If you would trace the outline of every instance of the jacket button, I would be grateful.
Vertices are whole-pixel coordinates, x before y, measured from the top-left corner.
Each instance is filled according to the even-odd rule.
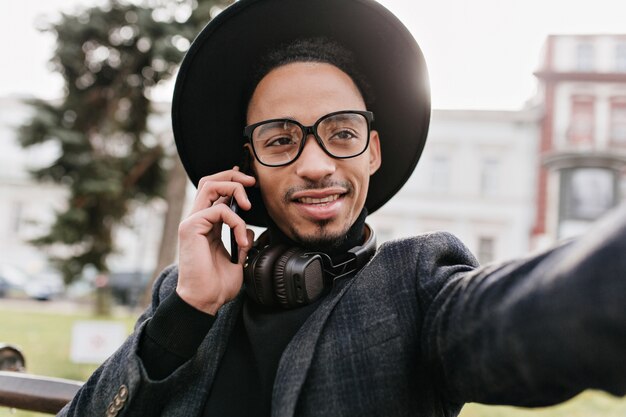
[[[107,416],[105,417],[116,417],[118,413],[119,409],[113,404],[111,403],[108,408],[107,411]]]
[[[126,385],[121,385],[121,386],[118,392],[119,398],[123,401],[125,401],[127,399],[128,395],[128,389]]]

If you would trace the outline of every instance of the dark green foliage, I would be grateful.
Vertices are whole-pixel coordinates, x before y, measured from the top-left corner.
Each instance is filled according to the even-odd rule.
[[[35,179],[65,184],[69,190],[67,209],[57,213],[56,220],[47,234],[36,240],[35,244],[49,248],[52,260],[69,282],[78,276],[85,265],[92,265],[99,271],[107,272],[106,257],[114,251],[112,235],[115,226],[123,222],[132,201],[145,202],[161,194],[166,174],[164,160],[173,153],[171,143],[148,129],[148,117],[153,111],[149,98],[151,89],[161,81],[171,78],[191,40],[208,21],[213,7],[224,7],[230,2],[225,0],[146,0],[142,3],[111,0],[106,6],[87,9],[75,15],[63,14],[59,21],[44,29],[57,35],[57,46],[51,61],[55,70],[64,77],[66,94],[62,101],[53,103],[39,100],[31,102],[36,111],[31,120],[20,129],[20,142],[26,147],[49,141],[55,142],[60,150],[58,158],[49,165],[33,172]]]

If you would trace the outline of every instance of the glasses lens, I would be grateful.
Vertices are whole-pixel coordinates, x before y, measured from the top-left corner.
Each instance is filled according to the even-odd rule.
[[[320,119],[314,127],[316,135],[321,141],[324,148],[330,155],[340,158],[349,158],[360,154],[367,148],[369,136],[369,123],[367,118],[361,114],[348,111],[329,115]],[[309,127],[302,127],[296,122],[288,120],[276,120],[265,122],[256,126],[251,133],[252,144],[257,158],[261,163],[271,166],[278,166],[287,164],[297,158],[303,139],[303,128],[308,131]]]
[[[287,121],[279,121],[277,122],[270,122],[257,126],[252,133],[252,143],[257,156],[262,163],[269,165],[279,165],[289,163],[296,157],[302,138],[302,130],[297,124]]]
[[[334,156],[339,157],[349,157],[357,155],[364,151],[368,143],[369,132],[367,119],[361,114],[347,112],[329,116],[321,120],[317,127],[317,134],[322,141],[327,151]]]

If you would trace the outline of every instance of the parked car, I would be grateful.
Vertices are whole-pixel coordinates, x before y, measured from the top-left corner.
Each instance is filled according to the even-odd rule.
[[[13,265],[5,264],[0,264],[0,296],[5,297],[17,295],[19,296],[25,294],[24,287],[29,278],[28,274]]]
[[[135,307],[141,304],[141,300],[146,288],[149,284],[151,276],[150,274],[138,271],[131,272],[114,272],[109,275],[109,284],[113,297],[118,304]]]
[[[1,276],[0,277],[0,298],[5,297],[9,289],[9,285],[7,281]]]
[[[64,292],[65,287],[61,275],[52,271],[45,271],[34,276],[25,284],[24,289],[27,296],[33,299],[42,301],[49,300],[56,297],[61,296]]]
[[[26,297],[38,300],[47,300],[62,295],[64,291],[64,284],[59,274],[52,271],[44,271],[35,275],[31,275],[12,265],[5,264],[0,266],[0,297]]]

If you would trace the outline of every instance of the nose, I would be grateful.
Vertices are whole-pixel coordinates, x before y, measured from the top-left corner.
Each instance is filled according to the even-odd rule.
[[[330,156],[324,151],[316,140],[314,136],[310,134],[304,139],[305,143],[301,154],[295,162],[296,166],[296,174],[301,177],[316,181],[334,173],[336,168],[336,160]]]

